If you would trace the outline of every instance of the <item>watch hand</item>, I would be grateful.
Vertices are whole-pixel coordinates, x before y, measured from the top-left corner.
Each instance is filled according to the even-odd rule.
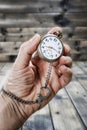
[[[54,50],[57,52],[58,52],[56,49],[50,46],[43,46]]]
[[[57,50],[50,46],[42,46],[44,47],[51,48],[49,49],[54,49],[56,52]]]
[[[55,48],[51,47],[50,48],[56,51],[57,52],[58,52]]]
[[[47,47],[56,51],[57,53],[58,51],[56,49],[50,46],[44,46]]]

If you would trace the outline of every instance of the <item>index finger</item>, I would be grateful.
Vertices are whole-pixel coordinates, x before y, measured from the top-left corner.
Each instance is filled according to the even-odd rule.
[[[48,34],[54,34],[54,33],[59,31],[62,32],[62,28],[58,27],[53,27],[49,32],[48,30]]]

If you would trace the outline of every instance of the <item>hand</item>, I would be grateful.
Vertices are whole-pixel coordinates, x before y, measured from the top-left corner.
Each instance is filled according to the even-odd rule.
[[[12,68],[11,74],[10,74],[7,82],[5,86],[4,85],[5,90],[9,90],[10,91],[17,96],[22,99],[32,101],[36,99],[37,97],[38,92],[41,86],[42,85],[44,84],[46,75],[47,73],[49,63],[45,61],[44,61],[37,56],[34,56],[32,59],[32,56],[36,51],[41,39],[40,35],[36,34],[35,36],[28,41],[22,44],[22,45],[20,48],[19,53],[15,62]],[[40,103],[29,105],[25,105],[16,101],[16,105],[14,105],[16,110],[16,112],[18,108],[21,116],[25,118],[25,120],[33,113],[47,104],[55,95],[59,90],[67,85],[70,81],[72,77],[72,69],[71,71],[72,62],[71,58],[67,56],[70,51],[70,49],[68,45],[64,45],[64,50],[65,56],[61,56],[57,61],[53,63],[52,67],[52,71],[51,76],[49,82],[49,86],[51,90],[51,94],[50,94],[49,98]],[[51,33],[56,32],[61,29],[57,27],[53,28],[47,33]]]

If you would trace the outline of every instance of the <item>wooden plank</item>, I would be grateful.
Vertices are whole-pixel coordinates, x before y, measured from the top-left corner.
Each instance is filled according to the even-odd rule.
[[[44,14],[40,13],[36,14],[38,13],[34,14],[28,14],[26,15],[28,16],[19,14],[13,15],[6,15],[8,16],[4,19],[1,19],[0,22],[0,27],[5,27],[3,28],[8,27],[51,27],[55,26],[54,19],[53,19],[56,14],[54,13],[42,13]]]
[[[81,43],[80,47],[82,47],[86,46],[87,48],[87,40],[84,40],[79,43]]]
[[[84,32],[83,35],[79,35],[81,34],[75,35],[75,33],[73,37],[72,35],[72,38],[69,39],[72,40],[73,38],[74,42],[76,40],[81,40],[79,41],[86,40],[87,40],[87,36],[85,34],[84,36]],[[82,27],[82,24],[81,25]],[[80,38],[80,36],[81,36],[81,37]]]
[[[86,32],[87,34],[87,27],[75,27],[75,34],[79,34],[78,33],[82,35],[84,32],[84,36]]]
[[[84,16],[84,18],[80,18],[80,20],[77,16],[77,18],[68,18],[71,22],[73,26],[77,26],[86,27],[87,26],[86,22],[87,20]]]
[[[6,32],[7,32],[6,35],[10,34],[10,33],[14,34],[18,33],[17,34],[20,32],[21,33],[26,33],[24,34],[28,33],[31,34],[38,33],[42,35],[44,32],[44,35],[52,28],[48,26],[49,27],[35,27],[37,28],[32,27],[26,28],[27,27],[23,28],[13,28],[15,27],[9,28],[5,28]],[[62,32],[64,33],[68,33],[72,31],[73,31],[71,27],[62,27]],[[2,34],[2,30],[1,32],[0,36]]]
[[[1,70],[6,63],[0,62],[0,73],[1,71]]]
[[[24,1],[23,3],[19,3],[17,2],[16,4],[16,1],[13,5],[13,2],[8,3],[0,2],[0,12],[3,13],[42,13],[40,12],[46,13],[50,12],[50,13],[54,12],[58,12],[62,10],[61,9],[60,6],[58,9],[59,3],[59,1],[49,1],[51,2],[47,1],[43,1],[45,2],[40,1],[38,2],[34,1],[28,2],[30,1],[26,2]]]
[[[38,27],[40,28],[36,27],[38,28],[22,28],[23,29],[20,28],[9,28],[5,29],[7,32],[4,36],[1,31],[0,36],[0,42],[1,40],[0,45],[0,49],[3,49],[3,45],[5,47],[7,43],[8,45],[6,46],[12,47],[13,46],[13,41],[14,43],[14,47],[15,45],[18,41],[24,42],[28,40],[37,33],[39,33],[43,38],[44,34],[45,36],[46,34],[51,28],[47,27],[48,28],[42,27],[44,28]],[[63,29],[62,27],[63,36],[62,40],[64,41],[67,40],[68,35],[66,34],[68,33],[72,32],[71,31],[70,27],[64,27]],[[12,43],[12,45],[9,46],[10,43]],[[21,29],[21,31],[19,30]]]
[[[7,34],[3,36],[1,32],[0,37],[0,38],[3,42],[5,38],[5,41],[11,41],[9,42],[13,41],[15,42],[18,41],[22,41],[23,42],[27,40],[33,36],[34,35],[36,34],[34,33],[38,33],[42,36],[46,35],[46,34],[50,29],[48,26],[47,28],[43,27],[44,28],[38,27],[40,28],[22,28],[22,30],[19,34],[19,32],[11,32],[11,29],[9,33],[5,33]],[[62,28],[63,35],[63,39],[68,37],[67,33],[70,33],[71,31],[70,27],[64,27],[66,28]],[[7,29],[6,32],[8,29],[7,27]]]
[[[71,12],[76,13],[78,13],[76,12],[83,13],[81,12],[86,13],[87,11],[87,2],[82,1],[80,2],[81,1],[77,2],[77,0],[75,2],[69,1],[68,3],[69,7],[68,5],[69,9],[68,7],[68,12],[73,13]]]
[[[67,89],[66,87],[67,92],[69,95],[72,101],[72,102],[74,105],[81,119],[85,126],[86,129],[87,127],[87,91],[85,91],[85,90],[78,81],[74,78],[73,79],[69,85],[67,85]]]
[[[87,41],[86,40],[83,40],[79,38],[74,39],[74,38],[70,38],[68,39],[68,43],[72,49],[71,49],[71,55],[74,54],[73,57],[75,57],[76,60],[82,60],[84,61],[87,60]],[[81,40],[81,41],[80,41]],[[67,43],[67,42],[66,42]],[[69,43],[70,43],[70,44]]]
[[[14,51],[12,50],[8,52],[4,52],[0,54],[0,58],[2,56],[17,56],[18,52],[19,51]]]
[[[3,50],[0,51],[2,55],[3,52],[9,52],[13,50],[13,51],[17,51],[17,53],[20,46],[21,46],[22,42],[0,42],[0,48]],[[14,41],[14,40],[13,39],[13,41]]]
[[[87,62],[76,62],[76,64],[75,64],[79,69],[80,70],[84,72],[84,74],[76,75],[75,75],[77,79],[86,91],[87,91]]]
[[[68,10],[69,13],[86,13],[87,11],[87,5],[83,6],[82,5],[78,7],[76,6],[77,7],[73,7],[71,6]]]
[[[73,70],[74,74],[76,75],[78,73],[74,71],[76,68],[80,73],[79,74],[82,75],[80,74],[84,75],[87,74],[87,62],[86,61],[82,62],[84,61],[77,61],[79,62],[75,62],[73,66]],[[78,75],[78,76],[79,76],[79,75]]]
[[[72,49],[70,53],[70,55],[74,55],[72,54],[76,55],[79,55],[81,53],[76,50]]]
[[[87,13],[79,12],[81,13],[77,12],[73,13],[75,12],[68,12],[65,14],[65,18],[68,18],[71,22],[73,26],[81,26],[83,27],[87,26],[87,21],[86,23],[87,19]]]
[[[76,76],[76,78],[87,92],[87,75],[85,74],[83,75]]]
[[[75,63],[82,69],[80,70],[83,70],[86,75],[87,73],[87,62],[86,61],[84,62],[80,61]]]
[[[32,36],[36,33],[39,33],[40,35],[44,35],[52,28],[48,27],[39,27],[33,28],[35,27],[30,27],[28,28],[19,28],[21,29],[20,34],[18,34],[20,33],[15,30],[18,28],[6,28],[7,32],[8,32],[7,35],[11,35],[9,34],[16,35],[17,34],[18,35],[24,35],[22,34],[27,35],[25,34],[29,35],[33,35]]]
[[[76,19],[81,20],[83,19],[86,20],[87,16],[87,13],[77,13],[79,12],[75,13],[67,12],[66,14],[65,12],[65,17],[66,17],[72,20],[78,20]]]
[[[5,37],[1,36],[0,37],[1,41],[4,41],[5,38],[5,41],[14,42],[19,42],[17,41],[21,42],[19,41],[23,42],[26,41],[34,35],[36,34],[34,32],[33,34],[26,32],[28,33],[23,33],[19,32],[21,33],[9,33],[4,36]]]
[[[3,74],[5,76],[6,73],[10,70],[11,70],[11,68],[13,64],[14,63],[10,63],[9,62],[5,63],[5,64],[1,70],[1,73],[0,74]]]
[[[78,115],[71,102],[65,90],[64,89],[60,91],[59,92],[55,97],[50,103],[50,107],[52,116],[53,123],[54,125],[54,129],[57,130],[77,130],[77,129],[81,130],[85,130],[85,129]]]
[[[79,59],[81,61],[87,61],[87,54],[84,54],[80,56]]]
[[[5,65],[7,63],[1,63],[0,61],[0,91],[2,87],[1,83],[3,78],[2,72],[2,69]]]
[[[0,89],[1,89],[5,82],[10,72],[12,65],[12,63],[6,63],[3,67],[0,72]]]
[[[85,54],[85,58],[87,58],[87,44],[86,46],[82,45],[84,46],[81,46],[77,48],[81,54],[82,57],[84,53]]]
[[[35,26],[39,26],[40,23],[35,19],[33,18],[29,19],[16,19],[18,20],[14,19],[8,19],[0,20],[0,27],[22,27],[33,26],[32,23],[35,23]],[[31,23],[31,21],[32,21],[32,22]]]
[[[8,62],[9,61],[9,57],[5,55],[0,55],[0,62]]]
[[[6,1],[0,0],[1,3],[7,3],[7,4],[11,3],[9,4],[14,3],[19,3],[17,4],[26,3],[30,1],[28,0],[23,0],[19,1],[15,0],[14,1],[10,0],[4,0]],[[60,2],[62,0],[46,0],[46,2],[57,2],[59,1]],[[45,2],[44,0],[33,0],[30,2]]]
[[[49,110],[48,105],[46,106],[42,109],[31,116],[25,123],[22,128],[22,130],[53,130],[53,128],[52,124]]]
[[[49,13],[28,13],[26,14],[28,15],[19,13],[15,14],[16,13],[12,14],[12,13],[5,14],[5,18],[8,19],[12,19],[10,18],[15,19],[20,19],[27,18],[31,18],[32,21],[32,18],[39,20],[40,19],[45,19],[49,20],[46,18],[50,18],[50,20],[53,19],[54,16],[59,15],[62,13],[60,12],[56,12],[58,13],[53,12],[51,13],[47,12]],[[4,18],[3,17],[3,19],[4,19]]]
[[[82,5],[83,6],[87,6],[87,1],[85,0],[72,0],[74,1],[69,1],[69,4],[74,6],[77,7]]]
[[[22,31],[22,28],[17,28],[11,27],[13,28],[5,28],[8,34],[10,32],[13,33],[18,33]]]
[[[82,37],[87,39],[87,34],[86,36],[87,32],[87,27],[76,27],[74,33],[74,35],[82,38]]]
[[[77,4],[76,5],[73,1],[73,3],[69,3],[69,7],[72,7],[68,9],[71,10],[71,9],[75,10],[78,9],[76,10],[80,9],[78,10],[82,12],[85,10],[86,11],[87,4],[85,3],[82,4],[82,2]]]
[[[73,63],[72,70],[74,75],[84,75],[84,72],[77,66],[75,65],[77,64]]]
[[[3,13],[0,13],[0,19],[4,18],[3,17]]]
[[[80,37],[80,35],[78,39],[78,37],[73,38],[73,37],[68,39],[68,42],[67,42],[70,46],[72,49],[71,48],[71,53],[72,55],[72,50],[76,51],[77,53],[78,51],[77,55],[78,53],[78,57],[76,57],[80,60],[87,60],[87,43],[86,38],[87,40],[86,36],[85,39]],[[73,54],[76,54],[74,51]],[[81,39],[80,40],[80,38],[81,38]]]

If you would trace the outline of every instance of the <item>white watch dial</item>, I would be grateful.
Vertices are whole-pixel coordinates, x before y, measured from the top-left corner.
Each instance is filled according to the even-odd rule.
[[[56,36],[52,34],[49,35],[45,37],[44,38],[40,44],[39,48],[40,47],[39,49],[41,54],[42,52],[41,56],[46,60],[49,61],[53,61],[57,59],[61,56],[63,50],[63,46],[61,42],[57,37],[58,36]]]

